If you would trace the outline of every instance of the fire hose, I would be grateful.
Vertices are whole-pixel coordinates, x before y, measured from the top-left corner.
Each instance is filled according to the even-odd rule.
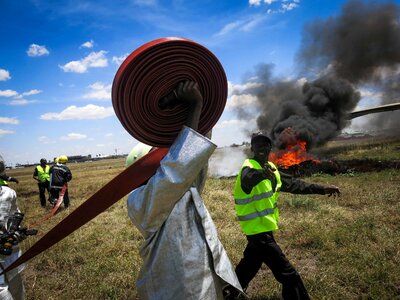
[[[41,219],[35,222],[28,225],[28,229],[29,228],[40,225],[42,223],[50,218],[50,217],[54,215],[59,208],[64,197],[66,191],[68,187],[68,185],[69,184],[65,183],[59,193],[59,196],[53,207],[53,209],[46,215]]]
[[[208,49],[193,41],[182,38],[162,38],[150,42],[143,45],[131,53],[121,65],[115,76],[112,89],[112,101],[115,112],[121,123],[128,133],[141,142],[158,147],[119,174],[76,209],[47,233],[8,267],[1,274],[9,271],[41,253],[60,241],[95,217],[152,177],[160,165],[160,161],[168,153],[168,148],[173,142],[186,120],[187,112],[185,106],[178,104],[172,108],[164,109],[160,100],[171,94],[179,82],[187,80],[196,81],[203,96],[203,107],[198,131],[204,135],[215,125],[222,113],[226,103],[227,95],[227,82],[224,70],[217,58]]]
[[[159,101],[166,96],[182,81],[189,80],[197,82],[204,101],[202,113],[198,131],[204,135],[215,125],[223,111],[227,96],[227,82],[225,73],[217,58],[207,49],[195,42],[180,38],[161,38],[148,43],[140,47],[128,56],[122,64],[115,77],[112,90],[112,99],[115,112],[121,123],[128,132],[138,140],[146,144],[158,147],[169,147],[178,134],[186,120],[186,107],[178,104],[174,109],[161,109]]]

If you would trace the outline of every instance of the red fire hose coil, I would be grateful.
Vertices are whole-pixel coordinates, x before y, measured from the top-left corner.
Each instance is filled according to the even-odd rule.
[[[199,132],[205,134],[213,127],[220,117],[226,104],[227,94],[227,80],[223,67],[213,53],[204,47],[190,40],[182,38],[162,38],[150,42],[140,47],[129,55],[120,67],[114,79],[112,90],[112,101],[115,112],[121,123],[128,132],[138,140],[146,144],[159,147],[166,147],[170,146],[178,134],[186,120],[186,109],[182,104],[172,109],[161,110],[158,106],[159,100],[171,92],[180,81],[189,80],[197,82],[204,101],[199,127]]]

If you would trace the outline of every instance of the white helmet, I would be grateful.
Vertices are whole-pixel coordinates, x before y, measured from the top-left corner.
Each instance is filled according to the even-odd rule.
[[[126,167],[128,167],[133,164],[138,160],[150,152],[153,147],[149,145],[147,145],[143,143],[138,143],[130,152],[126,160]]]

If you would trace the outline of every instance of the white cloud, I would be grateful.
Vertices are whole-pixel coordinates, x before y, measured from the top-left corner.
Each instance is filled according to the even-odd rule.
[[[28,56],[32,57],[36,57],[45,55],[49,55],[49,51],[47,50],[45,46],[41,46],[36,44],[31,44],[28,50],[27,51]]]
[[[107,138],[109,138],[113,137],[113,133],[109,133],[105,134],[106,139]]]
[[[113,55],[112,60],[115,64],[120,65],[121,65],[124,60],[129,56],[129,53],[126,53],[126,54],[119,56],[120,57],[114,56]]]
[[[90,120],[97,119],[103,119],[114,115],[114,111],[112,107],[106,107],[98,106],[90,104],[83,107],[71,106],[67,107],[66,109],[59,113],[49,112],[51,113],[46,113],[40,116],[40,119],[45,120],[79,120],[92,119]]]
[[[56,142],[52,141],[51,140],[49,137],[45,136],[40,136],[39,138],[38,136],[38,141],[43,144],[47,144],[54,143]]]
[[[26,96],[36,95],[37,94],[42,93],[42,91],[40,90],[34,89],[32,90],[31,90],[27,92],[23,92],[23,93],[18,95],[14,98],[19,99],[20,99]]]
[[[18,95],[18,93],[17,92],[13,90],[8,89],[6,90],[0,90],[0,97],[13,97]]]
[[[252,6],[260,6],[260,5],[262,1],[260,0],[249,0],[249,5]],[[265,3],[269,5],[278,0],[264,0],[264,4]],[[283,0],[286,1],[288,0]]]
[[[13,134],[14,132],[15,131],[7,130],[0,129],[0,137],[8,134]]]
[[[96,52],[91,52],[89,55],[82,59],[78,61],[72,61],[65,64],[66,65],[59,66],[64,72],[85,73],[90,68],[94,68],[107,67],[108,65],[108,61],[106,57],[105,58],[106,51],[100,50],[102,51]]]
[[[267,16],[264,14],[256,14],[251,16],[246,19],[239,20],[226,24],[220,31],[213,35],[216,36],[223,36],[228,34],[234,31],[250,32],[252,30],[265,20],[266,20]]]
[[[297,86],[301,87],[307,82],[308,82],[307,78],[303,77],[296,80],[296,82]]]
[[[71,133],[67,134],[67,136],[63,136],[59,139],[66,141],[75,140],[80,140],[85,139],[88,137],[84,134],[76,133]]]
[[[263,0],[265,1],[259,0],[249,0],[249,5],[257,7],[261,6],[262,2],[267,5],[271,6],[274,2],[278,3],[279,7],[278,8],[274,8],[273,6],[267,10],[267,14],[273,14],[280,13],[282,14],[292,10],[298,7],[299,7],[300,1],[301,0],[291,0],[293,1],[285,0]]]
[[[5,124],[11,124],[15,125],[19,124],[19,120],[17,118],[1,117],[0,118],[0,123]]]
[[[14,99],[9,102],[9,105],[25,105],[37,102],[34,100],[18,99]]]
[[[251,6],[259,6],[261,2],[261,0],[249,0],[250,7]]]
[[[257,96],[250,94],[241,94],[239,95],[233,95],[229,98],[228,99],[226,106],[226,108],[245,107],[249,107],[254,106],[254,108],[257,104]]]
[[[88,41],[84,43],[79,47],[83,48],[93,48],[94,44],[94,42],[95,41],[91,40],[89,41]]]
[[[283,3],[282,6],[283,10],[288,11],[293,10],[293,9],[298,7],[299,5],[297,3],[293,2],[291,3]]]
[[[243,21],[234,21],[236,22],[232,22],[225,25],[219,32],[214,35],[216,36],[222,36],[227,34],[231,32],[242,25],[245,22]]]
[[[4,69],[0,69],[0,81],[5,81],[11,79],[11,77],[9,71],[8,71]]]
[[[83,95],[84,100],[85,99],[92,99],[107,100],[111,99],[111,89],[112,85],[111,84],[107,85],[101,82],[96,82],[88,87],[92,90],[90,92]]]
[[[228,97],[229,97],[235,94],[239,94],[244,92],[245,91],[257,88],[263,85],[261,84],[263,83],[255,82],[248,82],[244,84],[240,85],[241,84],[235,84],[229,81],[228,82]]]
[[[266,15],[264,15],[258,14],[260,15],[255,15],[251,17],[251,19],[246,22],[242,27],[240,30],[245,32],[249,32],[258,25],[266,19]]]
[[[236,128],[236,129],[240,128],[244,128],[255,127],[256,125],[256,121],[255,119],[251,120],[229,119],[231,120],[226,120],[218,122],[214,127],[215,129],[230,128]]]
[[[380,92],[375,91],[363,88],[360,88],[359,91],[361,95],[362,98],[372,98],[377,100],[382,98],[382,93]]]

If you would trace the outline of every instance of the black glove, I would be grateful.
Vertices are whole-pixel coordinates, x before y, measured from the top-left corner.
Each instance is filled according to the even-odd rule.
[[[337,197],[335,196],[340,196],[340,191],[338,187],[337,186],[329,185],[330,186],[325,186],[324,189],[324,194],[327,195],[328,195],[328,197],[332,196]]]
[[[270,166],[272,165],[266,164],[265,164],[262,169],[262,174],[265,179],[274,180],[275,176],[274,171],[276,171],[275,169]]]
[[[27,236],[24,231],[17,231],[14,233],[15,239],[19,242],[20,242],[25,239],[27,238]]]
[[[8,181],[17,183],[18,185],[19,182],[16,178],[12,177],[9,177]]]

